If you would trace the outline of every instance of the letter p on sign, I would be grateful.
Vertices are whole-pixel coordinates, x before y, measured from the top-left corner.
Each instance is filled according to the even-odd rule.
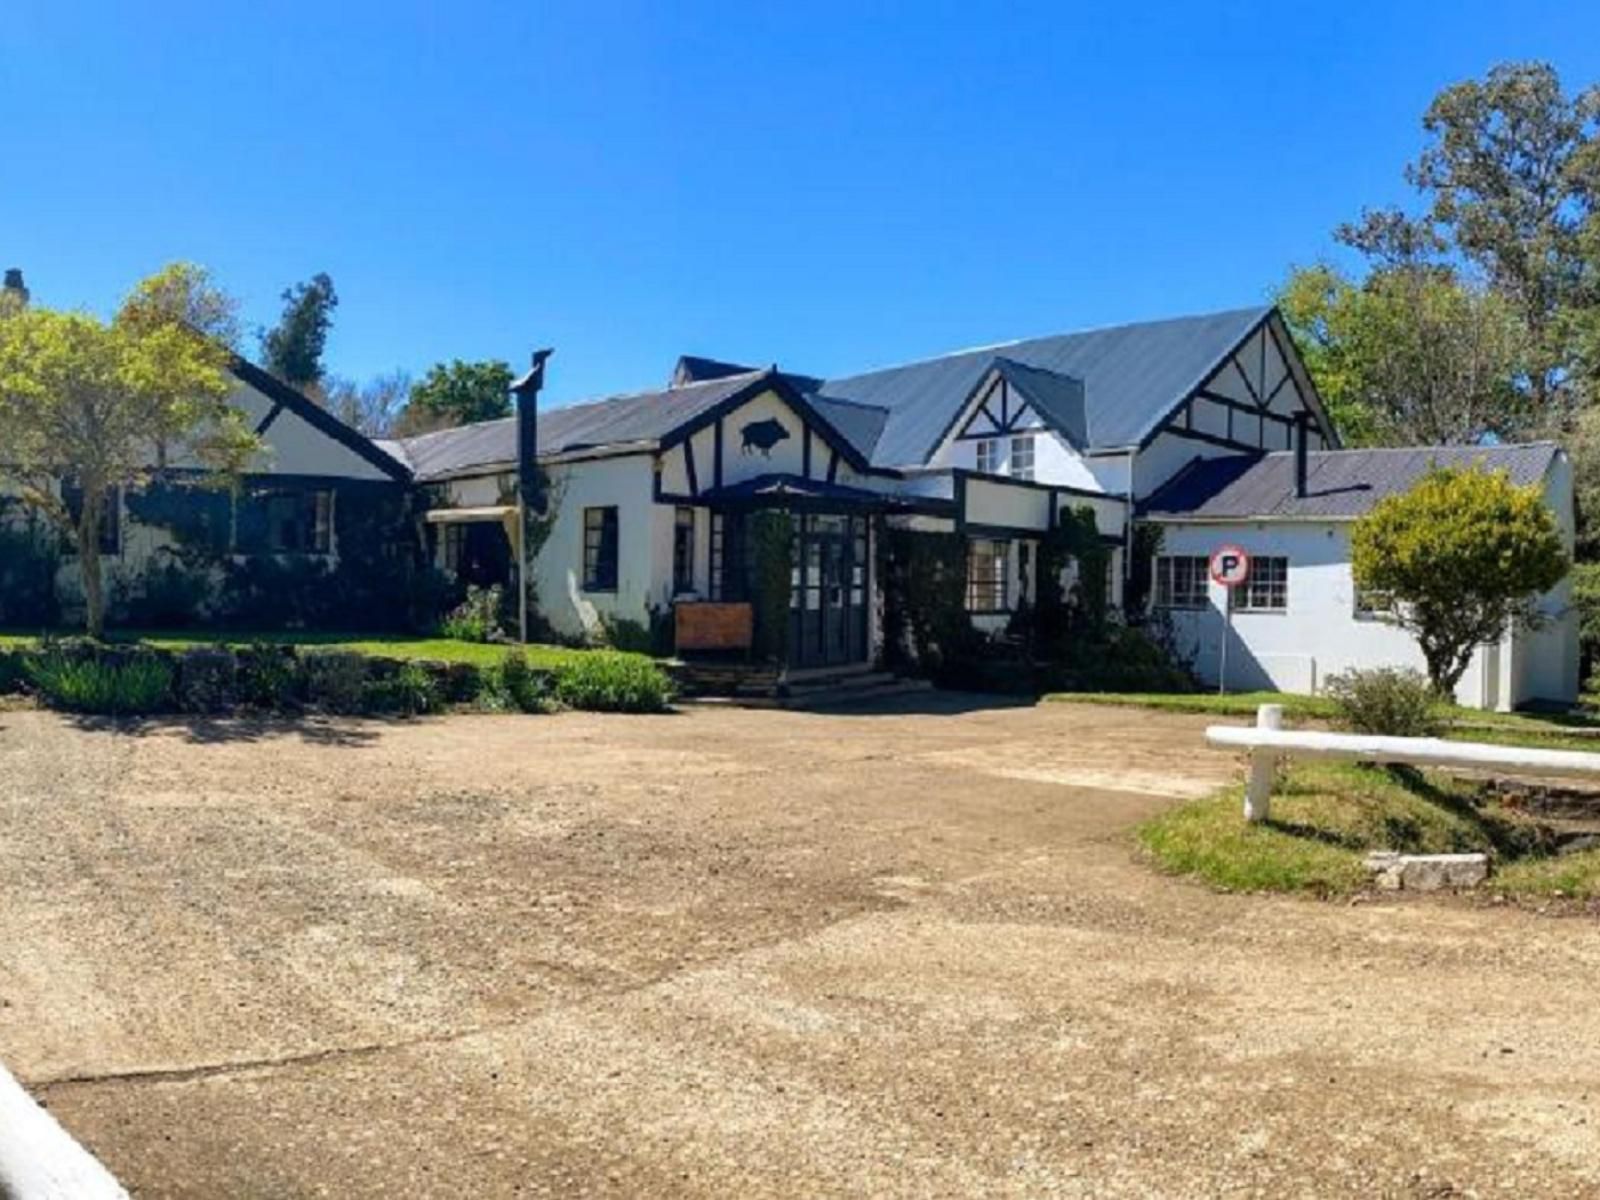
[[[1250,566],[1250,557],[1243,548],[1232,544],[1225,544],[1214,550],[1210,557],[1210,572],[1213,579],[1224,587],[1232,588],[1243,584],[1248,578]]]

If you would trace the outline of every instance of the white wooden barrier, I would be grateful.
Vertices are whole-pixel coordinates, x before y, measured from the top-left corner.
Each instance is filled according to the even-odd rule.
[[[1436,738],[1410,738],[1281,729],[1282,706],[1261,705],[1255,727],[1211,726],[1205,735],[1210,745],[1247,749],[1251,754],[1250,778],[1243,807],[1246,821],[1263,821],[1268,815],[1274,770],[1279,759],[1295,757],[1490,770],[1514,774],[1554,777],[1600,777],[1600,753],[1556,750],[1449,741]]]
[[[5,1068],[0,1064],[0,1196],[13,1200],[128,1200],[128,1196],[112,1175],[25,1092]]]

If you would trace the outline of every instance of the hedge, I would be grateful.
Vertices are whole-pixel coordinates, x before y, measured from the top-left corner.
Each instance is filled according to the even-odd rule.
[[[657,712],[666,710],[672,698],[671,682],[657,663],[639,656],[613,652],[582,653],[555,663],[536,666],[514,648],[492,665],[428,660],[401,660],[340,650],[303,650],[285,645],[162,647],[71,639],[0,648],[0,694],[30,694],[49,707],[75,712],[120,715],[167,713],[225,714],[238,711],[279,712],[313,711],[354,715],[419,715],[461,705],[499,711],[543,712],[558,707],[611,712]]]

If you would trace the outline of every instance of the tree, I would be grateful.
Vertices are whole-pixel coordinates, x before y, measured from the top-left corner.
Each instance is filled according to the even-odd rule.
[[[512,411],[509,389],[515,375],[508,363],[498,360],[467,362],[457,359],[448,364],[435,364],[411,391],[410,402],[399,424],[407,435],[505,417]]]
[[[187,461],[226,472],[239,470],[260,445],[241,412],[228,404],[230,349],[194,326],[191,316],[222,323],[233,307],[201,268],[176,263],[138,284],[109,324],[85,313],[13,307],[0,316],[0,478],[61,531],[80,559],[88,633],[97,638],[103,630],[104,597],[99,541],[108,499],[120,489],[139,486],[154,472],[162,454],[175,451]]]
[[[363,384],[337,377],[329,377],[324,387],[325,404],[328,410],[345,422],[370,437],[387,437],[393,433],[399,418],[409,402],[412,389],[411,377],[406,372],[398,370],[375,378]]]
[[[284,307],[278,325],[260,335],[263,366],[274,376],[293,387],[303,390],[316,390],[325,373],[322,358],[338,299],[331,278],[325,273],[319,273],[310,279],[282,292]]]
[[[1600,87],[1592,86],[1568,97],[1554,68],[1544,63],[1508,63],[1495,66],[1483,81],[1465,80],[1438,93],[1422,120],[1432,142],[1407,171],[1407,179],[1431,199],[1430,219],[1447,234],[1458,252],[1484,272],[1492,287],[1516,306],[1528,328],[1534,355],[1528,381],[1539,404],[1563,401],[1572,357],[1570,313],[1597,299],[1585,267],[1583,235],[1593,222],[1600,193]]]
[[[1537,486],[1516,487],[1505,473],[1470,469],[1434,469],[1406,493],[1383,499],[1355,524],[1352,534],[1352,571],[1357,587],[1392,599],[1396,622],[1416,635],[1433,685],[1444,695],[1452,694],[1477,646],[1499,641],[1510,629],[1536,624],[1535,597],[1563,579],[1570,565],[1555,519]]]
[[[1326,264],[1293,272],[1277,299],[1334,423],[1348,445],[1473,443],[1488,435],[1513,441],[1535,430],[1540,416],[1525,392],[1516,386],[1527,349],[1522,326],[1511,306],[1494,292],[1460,279],[1452,269],[1414,260],[1376,267],[1359,283]]]

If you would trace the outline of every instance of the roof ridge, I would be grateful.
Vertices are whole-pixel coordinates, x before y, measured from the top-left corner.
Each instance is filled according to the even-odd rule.
[[[1560,443],[1554,439],[1541,438],[1522,442],[1510,442],[1490,444],[1450,444],[1321,448],[1307,452],[1313,456],[1319,455],[1391,453],[1425,453],[1445,451],[1483,452],[1539,448],[1561,449]],[[1264,457],[1292,456],[1296,451],[1290,449],[1266,451]]]
[[[1250,313],[1264,315],[1274,307],[1271,303],[1184,314],[1178,316],[1122,322],[1099,326],[1092,326],[1050,333],[1042,333],[990,344],[980,345],[866,369],[832,377],[839,380],[849,380],[986,352],[995,352],[1033,342],[1111,332],[1125,329],[1215,318]]]

